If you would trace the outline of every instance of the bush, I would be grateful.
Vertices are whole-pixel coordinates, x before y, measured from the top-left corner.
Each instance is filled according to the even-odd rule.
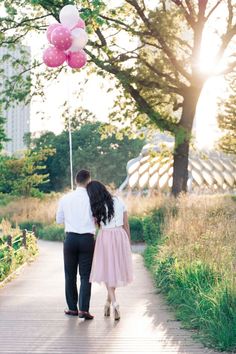
[[[9,194],[1,193],[0,191],[0,206],[5,206],[12,201],[17,199],[17,197]]]
[[[135,243],[138,242],[144,242],[144,237],[143,226],[142,219],[137,217],[131,217],[130,216],[129,221],[131,236],[131,241]]]
[[[6,247],[1,249],[0,254],[0,281],[2,281],[11,273],[21,265],[26,262],[32,259],[38,252],[37,242],[35,237],[31,234],[27,234],[27,248],[24,248],[22,244],[21,236],[16,236],[13,240],[13,247]]]
[[[51,224],[53,225],[45,226],[37,231],[37,236],[40,238],[45,240],[56,241],[64,241],[65,237],[64,228],[65,227],[54,224]]]
[[[158,246],[156,245],[148,245],[150,246],[146,247],[143,254],[144,258],[145,265],[150,271],[154,272],[154,268],[156,265],[156,258],[158,250]]]
[[[36,233],[37,235],[38,231],[44,227],[43,223],[35,221],[33,221],[27,220],[29,221],[20,222],[19,225],[20,229],[24,230],[25,229],[29,231],[32,231],[34,225],[36,228]]]
[[[150,215],[143,218],[143,227],[144,239],[147,244],[156,244],[161,237],[162,233],[162,228],[164,221],[164,209],[161,208],[151,213],[153,214]]]

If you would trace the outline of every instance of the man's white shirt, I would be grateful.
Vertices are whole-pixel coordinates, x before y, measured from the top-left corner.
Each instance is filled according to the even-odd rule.
[[[86,233],[90,233],[95,234],[95,225],[91,210],[89,198],[86,189],[82,187],[77,187],[76,190],[67,194],[60,199],[58,208],[56,216],[56,223],[65,225],[65,232],[72,232],[81,234]]]

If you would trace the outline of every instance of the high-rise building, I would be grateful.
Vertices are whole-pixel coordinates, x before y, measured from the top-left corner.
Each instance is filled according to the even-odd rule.
[[[21,151],[25,149],[24,141],[23,140],[24,134],[30,131],[30,105],[23,102],[12,103],[12,105],[1,113],[6,118],[5,131],[7,138],[11,140],[7,142],[4,147],[4,152],[9,155],[11,155]],[[2,61],[0,65],[3,70],[3,74],[5,78],[9,78],[20,73],[19,69],[13,67],[11,60]],[[20,59],[21,54],[20,51],[20,47],[23,48],[21,43],[19,48],[10,51],[5,47],[0,48],[0,61],[4,55],[9,55],[14,56],[14,59]],[[31,48],[24,46],[24,50],[29,54],[27,54],[30,64],[30,49]],[[4,82],[2,87],[4,90]]]

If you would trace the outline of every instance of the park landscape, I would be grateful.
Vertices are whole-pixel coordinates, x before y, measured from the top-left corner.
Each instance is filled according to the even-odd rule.
[[[235,163],[236,142],[235,121],[235,72],[236,4],[233,0],[221,1],[157,1],[155,5],[150,1],[126,0],[116,5],[97,0],[72,2],[60,1],[19,1],[12,3],[0,2],[5,14],[2,18],[0,40],[2,46],[8,49],[9,54],[1,58],[2,63],[9,60],[21,73],[8,79],[1,73],[4,83],[1,89],[0,145],[2,150],[0,157],[0,282],[7,278],[20,266],[28,262],[30,266],[9,283],[2,283],[3,303],[7,303],[4,295],[22,282],[27,273],[43,265],[42,260],[51,267],[45,254],[61,247],[64,237],[64,228],[55,224],[55,214],[59,198],[71,189],[70,158],[73,162],[73,174],[80,168],[88,168],[94,178],[102,180],[112,192],[120,194],[128,208],[137,280],[144,273],[143,284],[147,284],[147,292],[142,293],[142,283],[136,282],[131,298],[135,292],[150,302],[151,315],[143,305],[136,320],[145,325],[148,316],[154,319],[150,331],[154,337],[148,337],[147,328],[140,335],[148,345],[135,348],[135,334],[131,331],[129,343],[122,329],[110,327],[111,335],[105,330],[100,336],[110,336],[108,349],[99,342],[99,333],[93,332],[95,347],[90,347],[97,352],[142,352],[205,353],[212,351],[232,353],[236,352],[236,286],[235,282],[236,252],[236,211],[235,180],[231,187],[212,188],[188,191],[188,169],[190,151],[197,149],[193,134],[197,105],[204,87],[216,77],[223,77],[227,89],[223,96],[217,98],[217,119],[221,134],[212,147]],[[106,122],[99,121],[93,112],[85,109],[75,96],[66,99],[62,115],[63,129],[59,134],[51,131],[25,135],[25,151],[11,156],[4,154],[4,145],[8,138],[4,130],[7,108],[28,101],[37,95],[43,98],[46,82],[60,81],[62,75],[73,75],[78,81],[80,72],[85,72],[87,81],[95,74],[102,80],[116,82],[108,90],[115,92],[114,105]],[[11,54],[20,41],[46,32],[48,25],[59,20],[60,10],[67,5],[76,6],[85,25],[89,40],[84,48],[88,64],[79,71],[69,59],[57,67],[46,68],[42,60],[43,52],[29,63],[22,47],[20,59]],[[158,151],[150,151],[150,156],[173,156],[173,184],[162,191],[159,187],[140,190],[138,186],[118,191],[120,186],[127,176],[126,164],[139,155],[144,145],[150,142],[150,137],[160,131],[172,137],[174,143],[171,149],[162,145]],[[29,353],[66,352],[62,339],[57,336],[58,346],[46,347],[33,336],[38,346],[25,337],[25,346],[30,341]],[[181,335],[170,344],[167,337],[175,337],[170,326],[171,321],[188,332],[181,342]],[[173,318],[161,323],[157,319],[162,313],[156,304],[167,313],[173,314]],[[164,322],[163,346],[151,341],[159,336]],[[8,347],[5,340],[3,346],[11,353],[18,353],[20,349]],[[120,335],[112,348],[114,330],[119,330]],[[188,348],[183,345],[191,336],[195,339]],[[203,49],[211,42],[215,42],[210,52]],[[57,308],[53,320],[60,319],[60,309]],[[79,102],[74,111],[69,105],[71,101]],[[28,316],[40,315],[40,306]],[[85,329],[81,329],[84,341],[89,335]],[[0,304],[0,309],[7,320],[8,313]],[[50,344],[51,340],[49,331],[43,334]],[[83,343],[81,354],[90,352]],[[127,307],[127,322],[133,316]],[[69,136],[72,140],[71,156],[69,149]],[[69,353],[78,352],[75,345]],[[59,281],[54,274],[51,282]],[[208,32],[214,33],[213,37],[207,37]],[[32,290],[35,283],[32,274]],[[134,252],[140,248],[141,255]],[[143,261],[148,271],[142,268]],[[205,122],[209,118],[205,112]],[[208,130],[209,140],[212,132]],[[9,245],[9,234],[12,238]]]

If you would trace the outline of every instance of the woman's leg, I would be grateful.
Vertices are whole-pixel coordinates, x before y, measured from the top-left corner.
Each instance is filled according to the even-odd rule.
[[[111,303],[111,300],[109,292],[109,288],[107,284],[106,283],[107,293],[107,302]]]
[[[120,319],[120,315],[119,306],[116,301],[116,297],[115,292],[116,288],[114,287],[109,287],[108,290],[109,295],[112,302],[113,310],[114,314],[114,318],[115,320],[119,320]]]
[[[107,298],[106,303],[104,309],[104,316],[110,316],[110,305],[112,301],[112,304],[114,299],[114,295],[112,289],[112,288],[109,287],[107,283],[106,285],[107,291]]]
[[[109,298],[113,305],[117,303],[116,302],[115,289],[117,288],[113,287],[108,287],[108,294]]]

